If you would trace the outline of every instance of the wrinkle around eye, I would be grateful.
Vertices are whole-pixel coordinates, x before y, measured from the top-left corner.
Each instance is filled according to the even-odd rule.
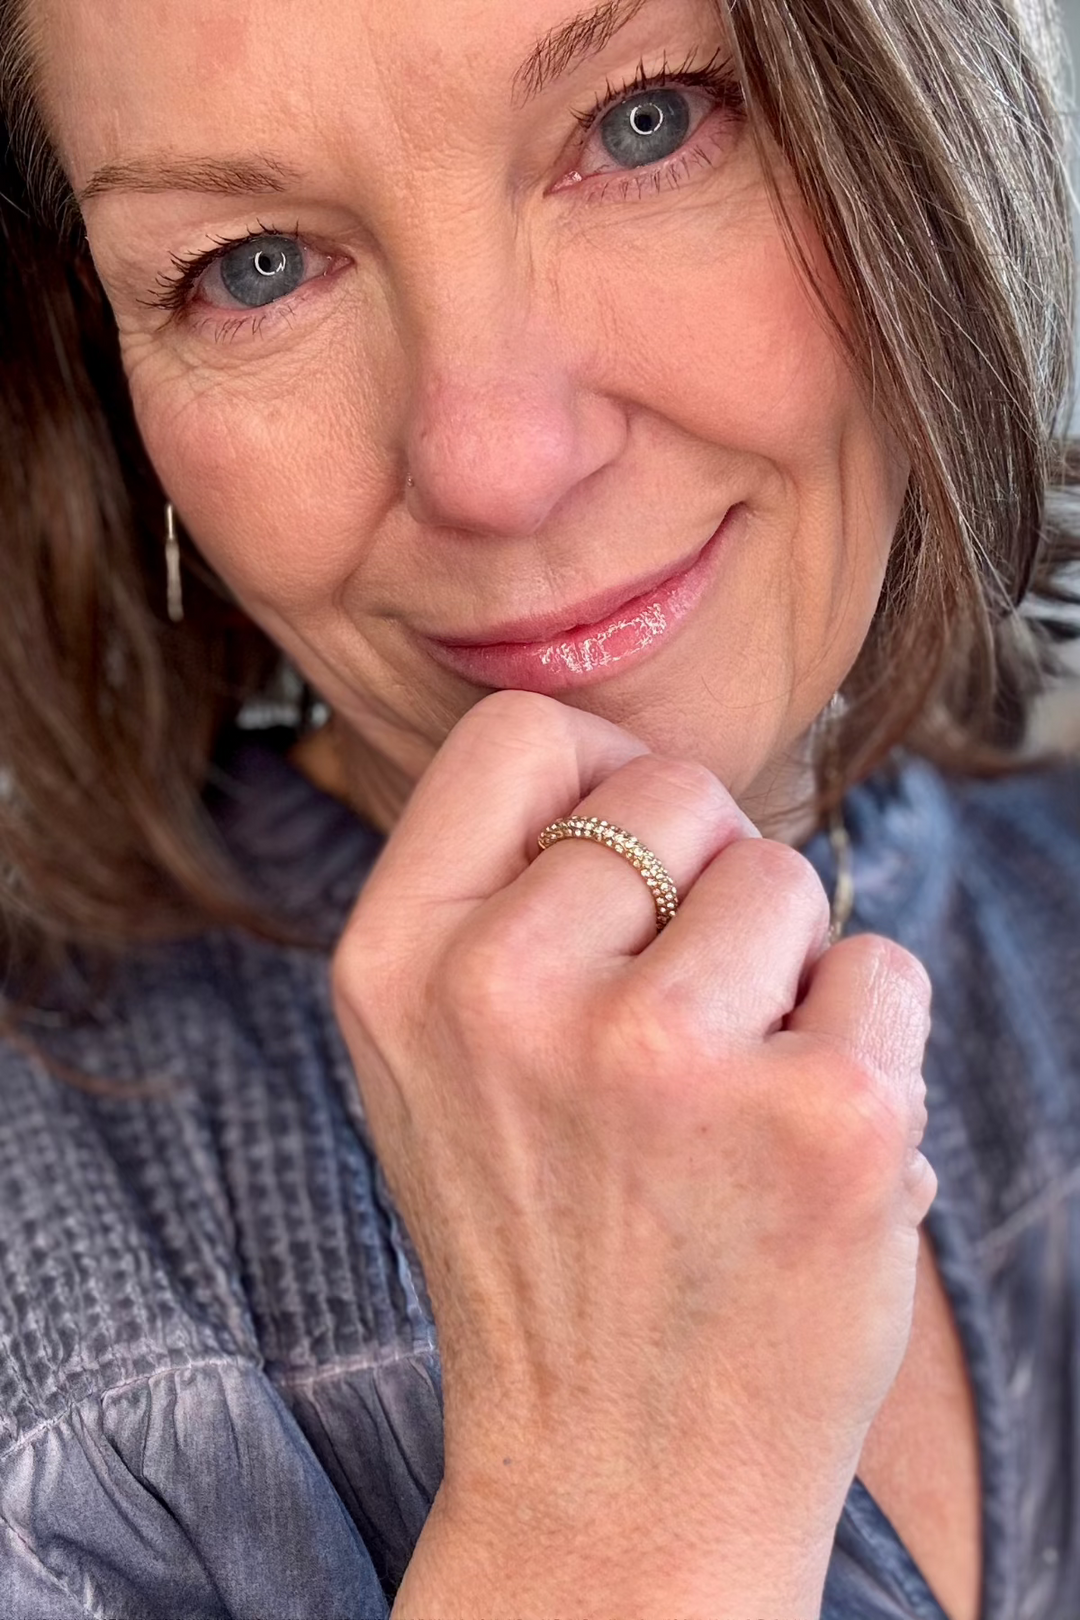
[[[88,220],[88,239],[97,274],[119,320],[122,310],[130,323],[146,324],[147,314],[163,325],[156,307],[169,284],[178,281],[177,267],[191,264],[219,247],[223,253],[249,240],[268,234],[301,239],[310,262],[315,259],[328,279],[338,270],[369,256],[372,240],[352,208],[333,201],[296,197],[281,208],[245,214],[203,207],[196,213],[186,197],[156,196],[131,200],[107,197],[96,203]],[[243,311],[246,306],[229,304],[223,289],[219,302],[229,309]],[[298,292],[320,276],[308,275]]]
[[[171,355],[184,372],[216,371],[219,366],[227,367],[237,345],[254,359],[263,354],[270,363],[294,353],[298,364],[309,364],[312,350],[338,342],[325,334],[340,334],[339,311],[348,304],[348,270],[353,267],[348,262],[340,269],[309,279],[292,294],[259,307],[218,306],[196,298],[180,311],[143,311],[143,321],[127,326],[130,341],[148,345],[155,353]]]
[[[348,273],[357,267],[351,254],[323,249],[312,250],[321,267],[288,293],[260,305],[244,305],[232,301],[225,286],[219,286],[220,298],[206,296],[202,279],[197,281],[181,307],[161,312],[157,322],[158,335],[173,334],[180,343],[189,337],[204,343],[208,339],[219,345],[262,336],[271,337],[280,329],[283,335],[295,330],[299,336],[309,324],[321,325],[320,307],[329,314],[335,306],[334,294],[345,290]],[[215,276],[217,260],[201,273],[203,278]]]

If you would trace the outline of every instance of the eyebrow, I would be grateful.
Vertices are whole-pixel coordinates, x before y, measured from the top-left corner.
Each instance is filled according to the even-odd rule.
[[[115,191],[151,193],[174,190],[227,195],[252,195],[279,193],[300,182],[300,172],[277,160],[255,157],[182,159],[169,152],[120,163],[111,163],[97,169],[76,197],[80,206],[89,200]]]
[[[649,0],[604,0],[601,4],[577,14],[553,28],[540,38],[513,77],[513,88],[523,102],[540,94],[542,90],[600,52],[639,12]]]
[[[118,191],[150,194],[173,190],[228,196],[244,196],[280,193],[301,182],[300,172],[277,160],[250,156],[188,159],[166,152],[99,167],[76,196],[80,208],[92,199]],[[604,0],[600,4],[575,14],[540,37],[513,76],[512,89],[518,102],[529,102],[551,84],[601,52],[650,0]]]

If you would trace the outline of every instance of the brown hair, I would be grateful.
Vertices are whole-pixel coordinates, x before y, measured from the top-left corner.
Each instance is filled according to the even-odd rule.
[[[850,703],[840,741],[841,788],[865,775],[901,744],[954,772],[1014,770],[1030,699],[1053,668],[1068,566],[1080,552],[1047,503],[1080,469],[1055,442],[1070,374],[1072,263],[1064,158],[1050,75],[1056,45],[1040,0],[728,0],[728,24],[753,126],[793,176],[848,302],[844,339],[914,467],[877,615],[844,690]],[[0,852],[0,913],[11,950],[38,963],[70,946],[116,947],[216,921],[254,921],[230,876],[200,799],[216,738],[274,669],[278,655],[197,559],[187,557],[185,622],[167,623],[162,555],[162,493],[139,443],[108,305],[93,272],[69,189],[34,109],[30,61],[16,0],[0,0],[0,450],[4,585],[0,609]]]

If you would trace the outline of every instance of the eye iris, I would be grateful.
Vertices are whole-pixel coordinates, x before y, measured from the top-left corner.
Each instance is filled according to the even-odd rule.
[[[661,88],[637,95],[615,106],[605,115],[600,124],[601,139],[609,157],[627,167],[638,167],[660,161],[676,152],[686,139],[690,126],[690,113],[685,95],[673,88]]]
[[[224,255],[219,262],[221,281],[232,298],[246,307],[259,307],[289,295],[302,283],[304,271],[304,255],[298,244],[290,238],[276,237],[242,245]]]

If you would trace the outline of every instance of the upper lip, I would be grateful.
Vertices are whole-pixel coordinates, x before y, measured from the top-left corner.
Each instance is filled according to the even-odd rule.
[[[485,646],[542,641],[571,630],[588,627],[604,620],[621,607],[689,570],[710,541],[706,540],[680,560],[670,563],[637,579],[606,590],[574,605],[542,615],[525,617],[503,622],[478,635],[434,635],[430,639],[450,647]]]

